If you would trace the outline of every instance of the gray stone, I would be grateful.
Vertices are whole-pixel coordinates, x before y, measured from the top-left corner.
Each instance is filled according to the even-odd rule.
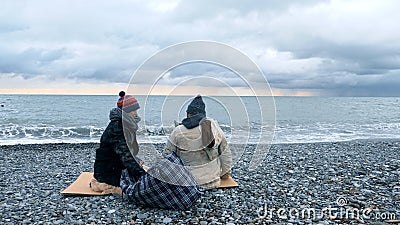
[[[137,215],[137,218],[140,219],[145,219],[149,216],[145,213],[141,214],[143,213],[141,213]]]
[[[163,223],[168,223],[172,222],[172,219],[168,217],[167,217],[163,219]]]
[[[63,224],[64,224],[64,220],[60,219],[61,220],[57,220],[52,223],[56,225]]]
[[[114,214],[116,210],[114,209],[110,210],[106,213],[112,214],[113,212]]]

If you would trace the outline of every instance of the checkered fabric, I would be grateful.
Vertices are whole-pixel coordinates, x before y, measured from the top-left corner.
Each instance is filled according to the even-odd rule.
[[[169,209],[187,209],[191,207],[195,201],[199,198],[202,193],[193,176],[189,170],[184,167],[182,161],[174,152],[159,161],[155,166],[151,167],[147,173],[136,180],[132,177],[130,177],[126,169],[122,172],[120,185],[124,194],[136,204],[140,204],[145,206]],[[162,180],[155,178],[157,177],[162,177]]]

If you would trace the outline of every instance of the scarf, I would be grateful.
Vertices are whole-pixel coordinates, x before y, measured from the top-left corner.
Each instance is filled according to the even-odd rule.
[[[138,154],[139,150],[139,147],[136,138],[136,133],[138,129],[138,123],[140,122],[141,118],[138,116],[132,116],[129,114],[122,111],[123,116],[122,118],[124,134],[128,147],[134,157]]]
[[[138,124],[141,120],[141,118],[140,117],[136,115],[137,116],[132,116],[129,114],[122,111],[123,115],[123,123],[125,127],[128,127],[126,128],[130,130],[128,131],[132,131],[136,133],[136,132],[138,129]]]
[[[199,114],[192,115],[191,117],[183,119],[182,121],[182,125],[184,125],[187,129],[191,129],[196,127],[199,126],[200,122],[206,115],[202,113],[197,113]]]

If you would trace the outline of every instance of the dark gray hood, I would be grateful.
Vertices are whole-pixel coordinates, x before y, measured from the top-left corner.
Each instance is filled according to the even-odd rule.
[[[138,116],[133,117],[129,114],[124,112],[119,108],[114,108],[110,110],[109,118],[110,120],[117,119],[122,120],[124,125],[125,126],[129,127],[135,131],[138,129],[138,125],[137,125],[141,120],[142,119]]]
[[[110,110],[109,117],[110,120],[115,119],[122,119],[122,110],[119,108],[114,108]]]

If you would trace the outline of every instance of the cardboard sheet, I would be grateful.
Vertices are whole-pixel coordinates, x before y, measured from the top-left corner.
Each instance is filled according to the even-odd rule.
[[[238,187],[239,185],[233,178],[229,176],[229,178],[223,179],[221,179],[220,186],[220,188],[225,188]]]
[[[101,195],[108,195],[106,194],[101,194],[103,193],[92,191],[89,185],[89,184],[93,177],[93,172],[82,172],[80,175],[71,185],[61,192],[61,194],[66,195],[84,195],[88,196]],[[230,177],[226,179],[221,179],[221,184],[220,188],[224,188],[237,187],[240,185],[231,177]]]
[[[100,192],[96,192],[92,190],[91,189],[89,185],[89,184],[93,177],[93,172],[84,172],[80,174],[80,175],[71,185],[61,192],[61,194],[66,195],[93,195],[107,195]]]

